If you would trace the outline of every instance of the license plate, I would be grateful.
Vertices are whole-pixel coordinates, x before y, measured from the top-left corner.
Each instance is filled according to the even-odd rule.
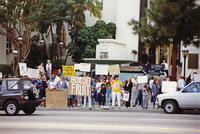
[[[27,96],[24,97],[26,101],[27,100],[30,98]]]

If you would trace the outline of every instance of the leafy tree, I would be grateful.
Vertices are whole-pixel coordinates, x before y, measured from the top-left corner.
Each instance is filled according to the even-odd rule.
[[[75,62],[82,62],[83,60],[83,58],[95,58],[96,46],[98,43],[98,39],[104,39],[108,37],[108,36],[112,36],[115,37],[116,29],[116,25],[112,23],[107,24],[102,20],[98,20],[95,25],[91,27],[86,27],[82,28],[79,30],[75,30],[70,33],[72,40],[68,45],[69,54]]]
[[[185,46],[190,44],[192,40],[198,36],[198,40],[200,35],[199,32],[200,24],[199,26],[200,12],[200,7],[195,4],[195,0],[155,0],[150,2],[150,7],[146,12],[146,17],[141,19],[141,21],[139,22],[133,19],[128,23],[133,27],[134,34],[139,34],[141,38],[140,38],[142,42],[143,42],[150,45],[160,45],[169,44],[171,41],[173,44],[173,48],[172,69],[172,75],[174,81],[176,79],[176,75],[177,67],[176,62],[178,50],[178,46],[180,46],[182,40]]]

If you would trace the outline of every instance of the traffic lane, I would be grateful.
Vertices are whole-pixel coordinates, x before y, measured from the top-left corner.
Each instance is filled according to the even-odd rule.
[[[183,133],[184,130],[188,133],[196,133],[196,130],[198,130],[200,125],[200,119],[199,115],[190,115],[186,114],[172,115],[160,113],[161,114],[155,113],[156,114],[150,113],[151,114],[143,113],[133,113],[127,112],[129,113],[116,112],[110,113],[112,112],[78,112],[56,111],[38,111],[35,115],[27,116],[21,116],[21,118],[18,116],[10,117],[6,116],[2,116],[0,123],[0,128],[11,127],[10,130],[11,131],[15,125],[17,130],[20,126],[22,131],[27,131],[30,129],[40,129],[42,132],[45,128],[45,131],[50,132],[55,129],[59,128],[59,131],[64,130],[70,131],[74,131],[78,132],[85,128],[85,133],[89,132],[93,132],[93,127],[96,130],[103,129],[105,134],[107,132],[123,131],[125,132],[129,130],[132,132],[143,133],[143,131],[148,132],[155,133],[163,131],[166,133],[170,132],[171,133]],[[86,125],[83,129],[83,124]],[[197,132],[200,133],[200,131]]]
[[[156,127],[136,126],[125,126],[121,125],[117,126],[113,125],[92,125],[84,124],[86,125],[74,124],[67,124],[55,123],[57,124],[49,123],[36,123],[38,124],[32,123],[16,123],[18,124],[12,123],[8,124],[2,123],[0,125],[0,129],[2,133],[6,134],[7,133],[23,134],[24,133],[37,133],[41,134],[48,133],[56,133],[60,134],[65,133],[93,133],[97,134],[104,133],[115,133],[119,134],[124,133],[137,133],[146,134],[144,133],[155,134],[159,133],[168,134],[198,134],[200,133],[200,129],[194,129],[178,128],[160,127]]]

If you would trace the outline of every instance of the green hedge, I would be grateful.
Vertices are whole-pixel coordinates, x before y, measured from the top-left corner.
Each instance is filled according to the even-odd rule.
[[[5,75],[12,75],[12,67],[13,66],[9,65],[0,64],[0,72],[4,73],[2,74]]]

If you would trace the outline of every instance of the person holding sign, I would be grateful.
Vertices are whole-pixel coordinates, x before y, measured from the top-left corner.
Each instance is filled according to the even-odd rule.
[[[111,81],[112,87],[112,108],[114,108],[115,104],[115,98],[117,97],[118,106],[120,109],[121,103],[120,92],[120,88],[123,87],[123,83],[119,80],[119,76],[117,75],[115,75],[113,80]]]
[[[153,106],[153,109],[155,109],[155,105],[157,94],[158,96],[160,86],[158,78],[155,78],[153,83],[152,90]]]

